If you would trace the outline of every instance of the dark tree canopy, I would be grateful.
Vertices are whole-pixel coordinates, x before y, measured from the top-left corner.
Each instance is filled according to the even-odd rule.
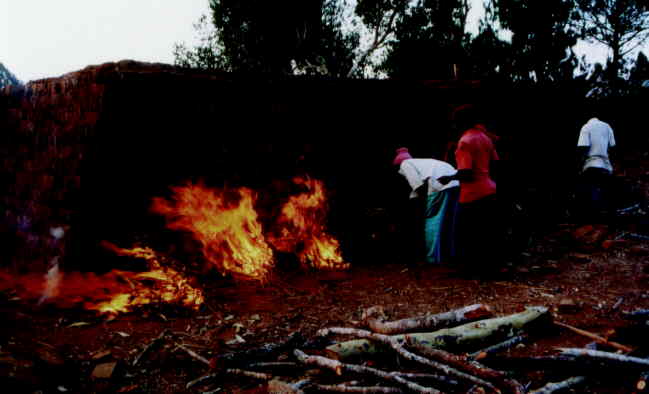
[[[533,80],[540,83],[553,82],[572,78],[572,72],[576,66],[576,59],[569,48],[576,44],[577,37],[571,23],[575,9],[573,0],[545,0],[541,1],[513,0],[492,0],[492,5],[497,18],[501,25],[512,33],[511,43],[514,79],[521,81]]]
[[[205,66],[238,72],[266,73],[276,75],[293,74],[296,68],[306,73],[337,75],[342,75],[350,69],[353,61],[353,52],[358,43],[358,36],[354,34],[345,34],[342,30],[342,20],[343,4],[337,0],[287,0],[279,2],[259,0],[209,0],[211,23],[214,30],[204,36],[204,44],[192,51],[181,47],[176,50],[177,63],[190,66]],[[210,26],[204,26],[207,31]]]
[[[609,61],[609,77],[616,84],[624,65],[624,57],[646,41],[649,36],[649,0],[576,0],[579,6],[580,21],[579,26],[582,38],[592,41],[601,43],[609,47],[612,53],[612,57]]]
[[[469,36],[465,31],[466,19],[469,7],[466,0],[419,0],[397,19],[394,40],[390,43],[385,60],[382,65],[382,69],[390,76],[401,78],[448,79],[455,77],[454,66],[464,62],[466,54],[466,46]]]

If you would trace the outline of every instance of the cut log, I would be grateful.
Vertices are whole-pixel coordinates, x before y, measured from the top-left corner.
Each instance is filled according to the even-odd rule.
[[[473,384],[484,386],[496,391],[496,388],[490,383],[484,380],[458,370],[442,363],[425,358],[409,351],[393,336],[389,336],[358,329],[350,328],[328,328],[317,331],[319,336],[328,336],[333,334],[344,335],[351,335],[377,342],[390,347],[399,355],[408,360],[425,365],[443,373]],[[408,334],[405,342],[410,342]]]
[[[480,342],[497,333],[510,337],[514,335],[525,326],[543,316],[549,316],[547,307],[528,307],[524,312],[502,317],[482,320],[477,322],[468,323],[457,327],[438,330],[430,333],[421,333],[407,334],[414,343],[433,348],[447,348],[452,346],[463,345]],[[365,339],[352,340],[332,345],[326,348],[329,356],[341,360],[354,356],[379,352],[381,350],[371,342]],[[403,344],[405,340],[405,334],[391,336],[400,343]]]
[[[462,324],[472,321],[488,318],[494,316],[491,310],[488,306],[481,304],[476,304],[434,315],[410,318],[393,321],[385,321],[385,315],[381,307],[373,307],[365,310],[362,317],[364,324],[374,332],[389,335],[407,333],[415,331],[421,331],[434,330]]]
[[[293,352],[298,360],[306,365],[312,365],[321,368],[331,370],[340,375],[345,371],[367,376],[375,377],[393,383],[395,383],[417,393],[426,393],[437,394],[441,391],[429,387],[425,387],[401,377],[397,374],[385,372],[374,368],[351,364],[346,364],[339,361],[320,356],[311,356],[306,354],[298,349]]]
[[[643,372],[640,376],[636,384],[636,389],[639,391],[645,391],[649,385],[648,386],[649,378],[649,372]]]
[[[542,387],[536,390],[531,391],[530,394],[550,394],[560,390],[564,390],[572,387],[582,383],[586,381],[586,376],[575,376],[577,377],[572,377],[563,381],[554,383],[553,382],[549,383]]]
[[[467,355],[477,361],[485,358],[489,356],[510,348],[514,346],[527,340],[527,335],[519,335],[499,343],[473,353]]]
[[[598,343],[615,348],[629,354],[634,349],[616,342],[610,341],[596,334],[572,326],[558,321],[554,321],[554,324],[561,327],[566,328],[578,334],[592,339]]]

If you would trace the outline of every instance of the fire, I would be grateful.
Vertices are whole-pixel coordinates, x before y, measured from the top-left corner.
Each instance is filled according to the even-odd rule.
[[[101,313],[114,314],[121,312],[128,312],[139,306],[153,303],[168,304],[173,304],[192,309],[198,309],[204,300],[201,290],[192,287],[187,278],[172,268],[163,266],[160,262],[160,258],[152,249],[138,247],[131,249],[122,249],[108,243],[103,244],[119,255],[146,259],[150,271],[142,272],[113,271],[128,282],[131,291],[115,295],[108,300],[95,305],[87,306],[87,309],[97,310]]]
[[[257,213],[254,208],[255,197],[251,189],[243,188],[231,191],[211,190],[200,184],[171,188],[174,193],[172,201],[161,198],[154,198],[152,210],[167,217],[169,229],[188,231],[201,243],[205,258],[222,274],[230,273],[238,277],[260,280],[264,280],[273,264],[273,252],[265,240]]]
[[[291,196],[283,207],[277,223],[279,231],[274,232],[278,235],[271,237],[271,242],[276,249],[286,252],[296,252],[302,264],[306,266],[311,266],[318,269],[343,269],[348,268],[348,264],[343,261],[338,241],[326,231],[326,222],[328,210],[324,185],[322,181],[304,177],[297,177],[292,180],[297,184],[303,186],[306,190],[297,195]]]
[[[54,265],[45,275],[34,273],[19,275],[13,275],[6,272],[0,273],[1,285],[0,290],[13,290],[20,299],[26,301],[39,301],[39,303],[53,305],[60,308],[72,308],[81,307],[87,310],[93,310],[105,315],[114,315],[125,312],[131,312],[141,306],[149,304],[172,304],[198,310],[204,299],[201,291],[191,286],[185,277],[171,268],[162,266],[159,258],[153,250],[147,248],[121,249],[110,244],[104,243],[112,250],[119,254],[146,259],[150,271],[137,272],[114,270],[101,275],[90,273],[66,272],[59,270],[58,265]]]

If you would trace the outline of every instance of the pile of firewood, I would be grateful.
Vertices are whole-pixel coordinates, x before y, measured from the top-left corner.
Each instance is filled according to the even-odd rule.
[[[635,376],[637,390],[644,390],[649,376],[649,359],[632,356],[634,349],[572,326],[553,321],[546,307],[528,307],[525,311],[502,317],[493,317],[489,307],[477,304],[439,314],[388,322],[381,308],[375,307],[364,311],[362,325],[369,329],[332,327],[319,330],[315,337],[307,340],[299,333],[292,334],[286,340],[243,351],[227,353],[208,359],[185,347],[180,349],[193,358],[209,366],[211,372],[187,384],[188,389],[210,383],[223,384],[237,376],[266,381],[269,393],[341,392],[346,393],[397,393],[401,392],[432,393],[446,392],[549,393],[587,383],[592,387],[602,375]],[[586,348],[559,348],[559,355],[525,357],[499,356],[506,350],[549,328],[563,327],[595,341]],[[548,376],[564,376],[559,382],[522,384],[514,378],[520,371],[552,371]],[[644,324],[649,318],[649,311],[638,311],[627,315]],[[614,350],[604,352],[596,347]]]

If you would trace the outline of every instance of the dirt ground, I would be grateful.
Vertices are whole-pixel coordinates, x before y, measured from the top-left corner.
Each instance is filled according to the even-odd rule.
[[[265,285],[227,282],[217,278],[205,289],[206,301],[199,312],[151,309],[105,321],[85,312],[29,307],[12,300],[11,294],[0,294],[0,377],[14,393],[61,392],[88,393],[126,392],[137,393],[215,392],[265,392],[265,384],[253,379],[222,376],[186,390],[187,383],[209,372],[209,368],[175,346],[184,344],[208,360],[216,354],[282,340],[295,330],[310,337],[320,328],[335,326],[358,326],[363,308],[380,305],[395,319],[442,312],[469,304],[482,303],[489,305],[497,316],[521,311],[527,305],[549,306],[556,320],[626,343],[624,338],[617,338],[614,333],[631,324],[623,315],[623,311],[649,307],[648,240],[630,240],[623,228],[607,234],[607,227],[562,225],[553,232],[535,241],[516,264],[514,274],[506,279],[485,281],[463,278],[451,267],[380,262],[355,266],[343,273],[287,273]],[[563,329],[552,329],[525,345],[520,345],[507,354],[530,355],[556,354],[555,347],[583,347],[592,340]],[[579,392],[631,392],[636,378],[610,383],[595,383],[580,387]],[[142,357],[137,366],[132,366],[135,359],[149,343],[167,329],[174,333],[173,339]],[[536,389],[547,381],[543,374],[515,374],[522,383]]]

